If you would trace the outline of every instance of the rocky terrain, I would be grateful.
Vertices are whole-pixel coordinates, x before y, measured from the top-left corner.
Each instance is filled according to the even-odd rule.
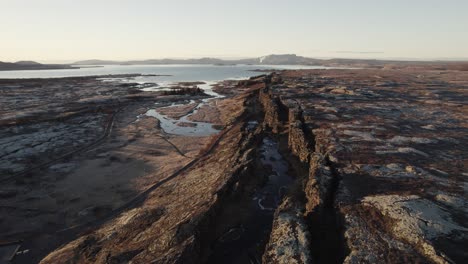
[[[177,136],[165,133],[160,126],[159,120],[144,114],[150,109],[156,109],[156,103],[162,107],[188,100],[199,101],[209,96],[204,94],[191,96],[185,95],[166,95],[162,92],[141,92],[143,85],[130,82],[121,83],[122,79],[131,80],[135,75],[85,77],[48,79],[0,80],[0,182],[0,244],[20,241],[21,249],[28,250],[27,254],[16,255],[15,260],[21,263],[38,262],[40,257],[56,246],[102,220],[110,217],[136,199],[154,184],[170,176],[192,161],[209,141],[210,136],[202,136],[193,141],[191,137]],[[222,126],[221,120],[213,123]]]
[[[286,72],[273,76],[273,83],[260,94],[265,106],[267,124],[274,130],[288,132],[290,149],[304,164],[308,171],[303,177],[303,200],[285,201],[277,213],[271,238],[264,257],[265,262],[292,263],[283,254],[286,240],[296,245],[295,257],[298,263],[307,262],[302,249],[307,243],[299,235],[302,231],[302,225],[293,225],[283,219],[295,217],[299,211],[308,225],[310,251],[312,262],[328,263],[332,262],[359,263],[385,262],[390,263],[463,263],[466,258],[467,233],[466,168],[467,133],[466,103],[468,76],[465,72],[455,71],[335,70]]]
[[[371,69],[278,71],[242,81],[227,81],[216,84],[213,91],[226,95],[206,102],[206,95],[166,95],[156,92],[140,92],[138,85],[87,77],[49,80],[0,81],[2,95],[1,124],[1,240],[6,243],[23,240],[13,263],[409,263],[464,263],[467,258],[467,188],[468,110],[465,99],[468,95],[468,72],[456,67],[451,69],[417,65],[399,64]],[[195,137],[165,133],[162,118],[179,118],[191,113],[179,126],[215,125],[220,129],[217,133]],[[60,95],[61,100],[54,100],[52,95]],[[17,101],[25,102],[19,110]]]

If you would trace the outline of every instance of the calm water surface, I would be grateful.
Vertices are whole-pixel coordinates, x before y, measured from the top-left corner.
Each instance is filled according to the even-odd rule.
[[[121,74],[145,74],[172,75],[170,76],[142,77],[142,82],[157,82],[196,81],[218,81],[228,79],[242,79],[261,74],[261,73],[251,71],[257,69],[323,69],[327,67],[319,66],[282,65],[232,65],[227,66],[205,65],[105,65],[107,66],[88,68],[52,70],[36,70],[14,71],[0,71],[0,78],[54,78],[65,77],[88,76],[98,75]]]

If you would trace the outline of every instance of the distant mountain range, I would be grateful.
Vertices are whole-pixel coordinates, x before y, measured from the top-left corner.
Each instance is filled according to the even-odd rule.
[[[174,64],[203,64],[226,65],[241,64],[264,65],[321,65],[327,60],[322,60],[304,57],[293,54],[284,54],[282,55],[271,55],[255,58],[226,60],[222,59],[214,58],[186,59],[156,59],[142,60],[122,61],[100,60],[88,60],[75,62],[73,65],[153,65],[157,64],[161,65]]]
[[[76,69],[84,66],[117,65],[162,65],[185,64],[228,65],[242,64],[259,65],[310,65],[336,67],[351,67],[374,68],[381,68],[385,66],[392,67],[397,64],[401,67],[405,67],[411,65],[437,65],[446,64],[452,67],[455,62],[431,61],[406,61],[384,60],[362,59],[318,59],[299,56],[292,54],[283,54],[279,55],[270,55],[256,58],[238,59],[227,60],[223,59],[213,58],[185,59],[160,59],[138,60],[124,61],[102,60],[85,60],[75,62],[69,65],[65,64],[42,64],[32,61],[21,61],[13,63],[5,62],[0,62],[0,71],[11,70],[35,70],[58,69]]]
[[[142,60],[122,61],[100,60],[89,60],[79,61],[72,64],[74,65],[138,65],[169,64],[208,64],[221,65],[244,64],[271,64],[275,65],[282,64],[310,64],[315,62],[317,60],[308,58],[297,56],[293,54],[287,54],[285,55],[271,55],[263,57],[257,58],[244,59],[232,60],[226,60],[215,58],[186,59],[156,59]]]
[[[74,67],[70,65],[58,64],[42,64],[37,62],[31,61],[21,61],[10,63],[12,62],[1,62],[0,60],[0,71],[23,70],[37,70],[58,69],[75,69],[80,67]]]
[[[101,60],[87,60],[75,62],[71,65],[159,65],[182,64],[203,64],[226,65],[240,64],[263,65],[306,65],[329,66],[333,67],[340,66],[369,67],[374,67],[381,66],[384,64],[391,64],[397,62],[393,60],[357,59],[318,59],[299,56],[292,54],[286,54],[276,55],[271,55],[255,58],[226,60],[215,58],[185,59],[159,59],[139,60],[123,61]],[[398,63],[401,64],[424,64],[433,63],[435,62],[419,61],[398,61]]]

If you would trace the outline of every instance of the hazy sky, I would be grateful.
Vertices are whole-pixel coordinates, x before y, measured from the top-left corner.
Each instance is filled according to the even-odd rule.
[[[52,60],[115,59],[119,60],[172,57],[199,57],[203,56],[226,57],[250,57],[278,53],[295,53],[299,55],[317,57],[431,58],[468,58],[468,0],[281,0],[184,0],[0,0],[0,61],[29,60]]]

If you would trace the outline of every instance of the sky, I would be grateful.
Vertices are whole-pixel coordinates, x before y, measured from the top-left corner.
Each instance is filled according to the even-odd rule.
[[[206,57],[236,58],[255,57],[271,54],[291,53],[311,57],[426,59],[468,59],[468,0],[261,0],[104,0],[0,0],[0,61],[34,60],[41,61],[71,61],[89,59],[132,60],[136,59]]]

